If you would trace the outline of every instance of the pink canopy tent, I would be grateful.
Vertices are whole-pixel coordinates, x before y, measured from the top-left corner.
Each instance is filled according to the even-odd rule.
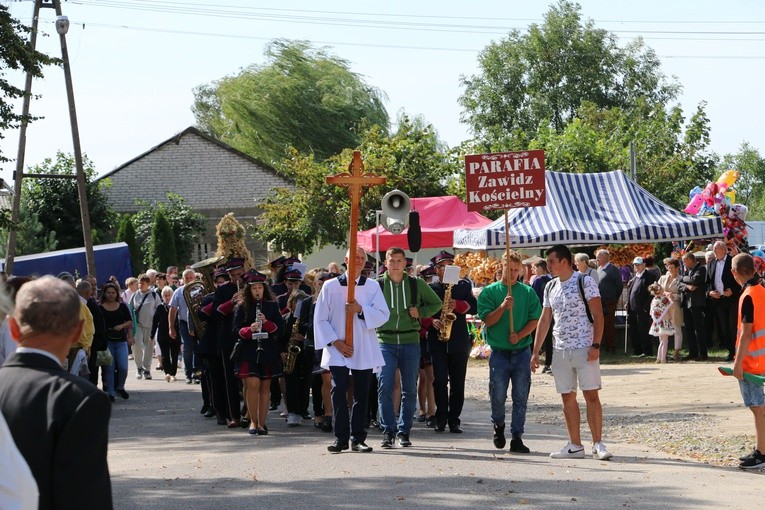
[[[461,199],[455,196],[444,196],[440,197],[411,198],[411,210],[419,212],[422,235],[422,241],[421,248],[448,248],[453,246],[453,234],[456,229],[484,228],[493,221],[476,212],[468,212],[466,205]],[[375,228],[357,233],[358,246],[362,247],[368,252],[377,251],[376,234],[379,230],[379,250],[384,251],[391,247],[396,246],[409,250],[407,237],[408,227],[402,234],[394,235],[379,225]]]

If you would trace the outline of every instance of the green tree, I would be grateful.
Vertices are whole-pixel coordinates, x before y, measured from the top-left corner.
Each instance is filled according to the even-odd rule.
[[[117,242],[125,242],[128,246],[131,258],[133,274],[139,274],[144,270],[142,253],[137,241],[135,227],[131,215],[125,214],[120,217],[116,238]]]
[[[293,151],[292,156],[284,165],[285,175],[295,182],[295,188],[280,188],[272,190],[258,206],[264,211],[256,222],[255,236],[260,239],[274,242],[278,249],[293,253],[304,253],[328,244],[343,246],[347,243],[350,210],[346,189],[324,183],[326,176],[346,171],[352,157],[352,148],[323,162],[316,161],[313,155],[306,155]],[[434,129],[419,118],[411,119],[402,113],[398,120],[398,128],[394,134],[388,135],[378,126],[367,127],[362,134],[362,140],[358,148],[364,157],[365,171],[388,177],[385,185],[367,189],[360,204],[360,228],[371,228],[375,221],[375,210],[379,209],[382,196],[388,191],[397,188],[412,197],[440,196],[446,193],[447,180],[453,172],[446,153],[446,147],[440,142]]]
[[[26,178],[24,184],[21,199],[30,212],[36,215],[46,232],[54,232],[59,249],[83,247],[83,237],[77,185],[76,179],[47,178]],[[91,161],[83,154],[83,165],[86,178],[86,190],[93,243],[98,244],[109,241],[115,225],[116,216],[108,201],[105,191],[111,184],[107,178],[95,182],[96,172]],[[40,174],[76,175],[74,156],[58,151],[55,161],[48,157],[40,164],[29,168],[27,173]]]
[[[459,101],[463,108],[462,121],[468,124],[476,137],[490,143],[510,137],[516,150],[526,147],[525,142],[534,138],[538,128],[561,132],[573,121],[582,102],[587,101],[603,109],[628,108],[639,98],[644,98],[651,104],[665,104],[676,97],[680,88],[678,84],[667,82],[660,70],[660,62],[654,52],[639,39],[623,48],[618,46],[616,37],[608,31],[596,28],[592,20],[582,21],[580,5],[565,0],[561,0],[547,12],[541,25],[532,24],[524,34],[515,29],[503,40],[491,43],[479,55],[479,74],[461,79],[465,90]]]
[[[164,207],[159,206],[155,211],[151,229],[151,236],[149,246],[149,265],[152,267],[164,268],[172,265],[176,265],[178,259],[176,253],[175,239],[172,226],[168,218],[165,213]]]
[[[267,64],[249,66],[239,73],[196,88],[193,109],[199,128],[240,150],[278,168],[292,146],[302,153],[313,153],[317,159],[322,160],[358,144],[360,140],[358,128],[362,121],[388,128],[389,120],[383,104],[384,96],[380,91],[364,83],[360,76],[352,72],[348,62],[302,41],[274,40],[266,49]]]
[[[688,192],[696,185],[705,185],[711,178],[717,157],[708,150],[709,140],[709,123],[703,102],[686,123],[681,107],[664,108],[657,104],[651,105],[641,98],[630,111],[617,108],[602,110],[592,103],[584,103],[578,112],[578,116],[559,133],[550,128],[538,130],[537,137],[529,142],[529,149],[545,148],[546,154],[546,169],[567,172],[600,172],[614,170],[629,170],[629,143],[635,142],[637,158],[637,182],[658,198],[676,209],[683,209],[688,200]]]
[[[162,209],[164,215],[170,224],[174,240],[175,251],[177,258],[172,264],[184,266],[191,262],[193,248],[195,241],[205,228],[205,218],[200,214],[194,212],[189,206],[184,203],[184,198],[174,193],[167,193],[167,202],[157,202],[151,203],[137,199],[138,212],[133,216],[137,242],[143,253],[143,262],[148,267],[153,267],[150,261],[149,248],[152,242],[152,228],[157,210]],[[156,269],[164,270],[162,266]]]
[[[29,210],[24,200],[20,203],[19,220],[17,227],[17,240],[15,252],[16,256],[26,255],[49,252],[57,249],[56,233],[52,231],[48,231],[39,220],[35,212]],[[0,229],[0,257],[6,257],[7,253],[8,237],[9,229]]]
[[[7,69],[23,71],[25,73],[31,73],[34,78],[42,78],[42,66],[60,62],[59,60],[33,50],[26,39],[25,34],[30,33],[31,29],[11,17],[8,6],[0,5],[0,59],[0,113],[0,139],[4,139],[4,132],[8,130],[18,128],[24,119],[22,115],[14,112],[13,101],[25,96],[24,90],[13,85],[4,78]],[[0,163],[10,161],[0,152]],[[36,117],[28,116],[26,121],[34,121]]]

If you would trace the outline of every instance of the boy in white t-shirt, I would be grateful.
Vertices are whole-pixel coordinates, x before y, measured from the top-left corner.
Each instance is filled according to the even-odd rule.
[[[612,456],[602,441],[602,409],[599,397],[601,383],[599,362],[600,342],[603,331],[603,317],[601,301],[597,285],[592,278],[574,271],[571,251],[564,245],[556,245],[546,251],[548,270],[556,277],[545,286],[543,312],[537,326],[531,365],[532,373],[539,367],[539,353],[553,318],[554,355],[552,369],[557,392],[561,394],[565,421],[569,435],[569,443],[560,450],[551,454],[551,458],[583,458],[586,453],[581,441],[579,406],[577,400],[577,386],[581,387],[587,407],[588,422],[593,442],[592,454],[596,459],[607,460]]]

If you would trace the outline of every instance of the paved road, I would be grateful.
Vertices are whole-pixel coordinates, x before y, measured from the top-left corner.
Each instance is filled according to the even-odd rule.
[[[254,508],[263,504],[275,509],[370,508],[404,508],[411,509],[487,507],[496,508],[637,508],[641,509],[758,508],[762,506],[765,475],[675,459],[646,447],[620,443],[608,444],[615,455],[613,461],[581,460],[551,460],[547,454],[565,444],[565,430],[558,424],[528,424],[524,439],[533,453],[519,456],[492,448],[488,401],[469,400],[464,415],[465,434],[438,434],[416,422],[411,437],[414,446],[404,449],[380,450],[378,433],[371,434],[367,442],[376,448],[374,452],[332,455],[325,451],[333,436],[316,430],[308,420],[300,427],[290,428],[272,411],[268,436],[250,436],[241,429],[230,430],[198,414],[202,403],[198,387],[156,379],[149,381],[128,380],[129,400],[115,402],[111,423],[109,459],[116,509],[148,508],[189,510]],[[532,401],[528,413],[535,412]]]

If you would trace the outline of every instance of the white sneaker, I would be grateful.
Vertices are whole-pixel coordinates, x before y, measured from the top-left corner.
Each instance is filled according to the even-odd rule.
[[[295,413],[289,413],[287,417],[287,425],[290,427],[300,426],[301,424],[301,416]]]
[[[593,450],[592,448],[593,457],[602,460],[608,460],[612,457],[611,453],[607,451],[605,444],[601,441],[593,444]]]
[[[140,380],[141,378],[142,380],[142,373],[140,369],[139,369],[136,374],[136,379]]]
[[[170,376],[170,382],[175,382],[177,380],[175,376]]]
[[[560,451],[554,452],[550,454],[550,457],[558,459],[565,458],[585,458],[585,453],[583,445],[575,445],[571,443],[567,443]]]
[[[165,376],[165,381],[169,383],[171,381],[171,377],[169,374]]]

